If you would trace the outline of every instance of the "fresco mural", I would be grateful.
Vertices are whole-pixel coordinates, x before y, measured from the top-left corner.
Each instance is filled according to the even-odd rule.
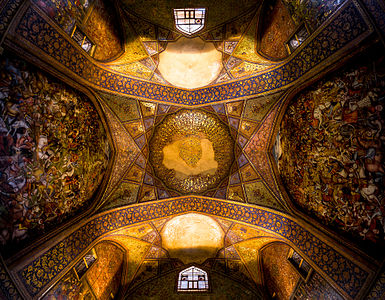
[[[109,150],[106,133],[95,109],[89,99],[65,85],[47,76],[21,60],[6,55],[1,58],[0,85],[0,218],[0,245],[14,244],[26,239],[42,235],[50,228],[56,226],[83,207],[92,196],[101,182],[108,162]]]
[[[370,243],[384,244],[385,213],[384,182],[385,168],[384,164],[385,120],[384,106],[385,92],[385,60],[384,51],[381,47],[367,53],[342,70],[313,85],[294,98],[288,107],[281,125],[282,156],[279,162],[279,169],[283,180],[290,194],[297,205],[325,224],[343,231],[352,237]]]

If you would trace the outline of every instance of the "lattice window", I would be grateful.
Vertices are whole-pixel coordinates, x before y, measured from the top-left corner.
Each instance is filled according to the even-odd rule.
[[[306,39],[309,35],[309,31],[304,23],[303,25],[299,26],[295,33],[292,36],[286,43],[289,53],[291,53],[301,45]]]
[[[298,272],[306,282],[309,278],[313,270],[309,263],[301,257],[301,255],[292,249],[290,249],[288,256],[288,260]]]
[[[91,249],[86,255],[75,264],[74,268],[73,268],[78,279],[80,280],[82,277],[86,272],[93,264],[96,260],[97,259],[96,252],[94,249]]]
[[[191,35],[203,29],[205,21],[205,8],[185,8],[183,9],[174,9],[175,24],[177,29],[183,33],[188,34],[186,35]]]
[[[208,285],[208,277],[206,272],[194,266],[193,266],[184,270],[179,273],[178,282],[178,286],[177,290],[180,292],[184,292],[184,291],[188,292],[201,291],[208,291],[209,286]]]
[[[79,45],[85,51],[89,54],[92,55],[92,53],[95,47],[95,44],[91,42],[89,38],[84,34],[82,30],[81,31],[77,25],[75,25],[71,35],[72,39],[76,41]]]

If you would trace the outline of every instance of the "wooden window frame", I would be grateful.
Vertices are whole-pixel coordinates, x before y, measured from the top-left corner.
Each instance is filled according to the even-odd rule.
[[[85,32],[79,24],[79,23],[76,22],[71,32],[70,36],[73,41],[85,52],[89,55],[92,56],[94,55],[96,48],[97,47],[95,42],[88,36],[83,32]],[[76,31],[80,32],[83,36],[83,38],[80,45],[78,41],[74,39],[74,35]],[[86,39],[91,43],[91,47],[89,51],[87,51],[82,47]]]
[[[287,259],[289,262],[304,281],[306,283],[308,282],[313,271],[313,269],[309,263],[297,252],[293,249],[291,248],[288,253]],[[295,253],[301,258],[299,264],[296,263],[293,258],[294,253]],[[302,266],[305,261],[309,266],[309,271],[306,271],[306,269],[302,268]]]

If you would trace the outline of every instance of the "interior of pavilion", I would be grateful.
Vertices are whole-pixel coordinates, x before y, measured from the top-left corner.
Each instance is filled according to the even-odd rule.
[[[0,0],[0,299],[280,299],[385,299],[385,0],[379,0],[112,0]]]

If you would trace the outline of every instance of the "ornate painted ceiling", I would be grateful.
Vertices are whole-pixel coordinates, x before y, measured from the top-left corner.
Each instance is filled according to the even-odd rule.
[[[113,97],[109,94],[101,93],[101,97],[105,102],[105,110],[112,111],[117,114],[108,113],[121,123],[120,132],[115,135],[122,137],[122,146],[117,144],[117,148],[122,147],[131,141],[129,145],[131,153],[136,153],[137,157],[132,159],[128,162],[117,164],[116,177],[121,178],[121,182],[112,193],[106,194],[107,198],[104,205],[103,210],[129,203],[145,202],[151,200],[164,199],[181,195],[192,192],[211,197],[263,205],[283,210],[285,206],[274,179],[270,160],[271,156],[263,142],[267,140],[271,131],[278,104],[279,95],[258,98],[204,107],[198,110],[186,110],[176,106],[140,101],[136,101],[122,97],[109,100]],[[202,141],[210,141],[211,148],[205,147],[206,151],[214,151],[215,157],[212,162],[218,164],[217,169],[213,175],[204,175],[205,171],[196,167],[189,167],[196,172],[182,179],[176,180],[176,171],[171,167],[167,168],[165,164],[165,147],[184,137],[194,137],[198,144],[198,150],[202,151],[203,146]],[[261,154],[257,163],[249,158],[250,151],[257,151]],[[203,153],[196,158],[196,163],[208,166],[208,159],[203,157]],[[201,174],[209,179],[210,185],[204,188],[198,188],[202,179]],[[177,149],[169,151],[177,154],[184,150],[180,145],[176,145]],[[186,127],[183,122],[191,117],[191,127]],[[177,159],[186,159],[188,154],[177,155]],[[188,188],[190,180],[194,181],[193,190]],[[255,140],[261,141],[262,145],[258,145]],[[211,176],[217,178],[213,182]],[[206,121],[207,127],[202,126]],[[180,162],[182,170],[184,165]],[[205,156],[211,155],[206,152]],[[203,119],[198,123],[199,118]]]
[[[187,1],[120,1],[111,6],[100,0],[81,2],[52,0],[24,2],[7,0],[1,2],[2,67],[0,81],[1,115],[1,240],[5,274],[9,273],[23,297],[36,299],[70,289],[68,282],[78,280],[73,289],[101,298],[122,286],[127,299],[154,293],[153,288],[171,281],[178,270],[194,262],[210,271],[221,282],[230,282],[251,299],[276,294],[283,299],[305,291],[314,298],[326,291],[330,296],[356,300],[367,295],[384,257],[384,101],[385,72],[383,48],[385,6],[376,1],[243,1],[205,1],[191,3]],[[207,22],[203,30],[192,37],[183,36],[174,26],[171,9],[193,6],[207,8]],[[98,264],[81,278],[72,264],[92,249],[99,258]],[[97,46],[87,53],[76,40],[76,29]],[[295,262],[293,251],[303,260],[295,272],[288,256]],[[110,281],[102,287],[96,277],[103,273]],[[299,267],[307,263],[311,271],[308,279]],[[100,264],[111,264],[111,273],[104,274]],[[171,291],[163,289],[164,298]]]
[[[149,12],[148,7],[141,5],[140,9],[136,5],[131,10],[123,8],[121,13],[125,37],[125,53],[117,59],[105,65],[107,69],[138,78],[152,81],[156,83],[169,84],[173,83],[172,76],[168,76],[169,68],[174,66],[179,56],[183,56],[185,52],[179,53],[172,52],[171,56],[172,64],[163,68],[163,73],[168,72],[162,75],[162,67],[161,56],[166,61],[165,55],[176,44],[182,42],[181,34],[174,27],[172,18],[164,18],[168,22],[172,21],[172,26],[161,27],[155,22],[145,21],[137,16],[136,10],[144,9]],[[220,17],[213,26],[207,24],[204,31],[199,32],[199,37],[196,38],[218,53],[218,73],[208,81],[197,86],[184,83],[190,88],[198,87],[248,76],[274,65],[274,62],[269,61],[262,56],[253,51],[257,24],[259,17],[258,6],[248,10],[241,14],[237,14],[230,18]],[[205,68],[197,69],[186,63],[182,63],[180,73],[186,73],[198,78],[203,75],[196,72],[204,72]],[[197,45],[193,51],[199,54],[194,65],[205,62],[203,56],[206,51],[201,50],[202,45]],[[186,60],[191,63],[192,57],[191,55],[181,59],[182,61]],[[163,12],[169,14],[173,11],[169,9]],[[281,39],[288,39],[287,35]],[[176,45],[177,49],[181,47]],[[212,3],[209,5],[217,5]]]

